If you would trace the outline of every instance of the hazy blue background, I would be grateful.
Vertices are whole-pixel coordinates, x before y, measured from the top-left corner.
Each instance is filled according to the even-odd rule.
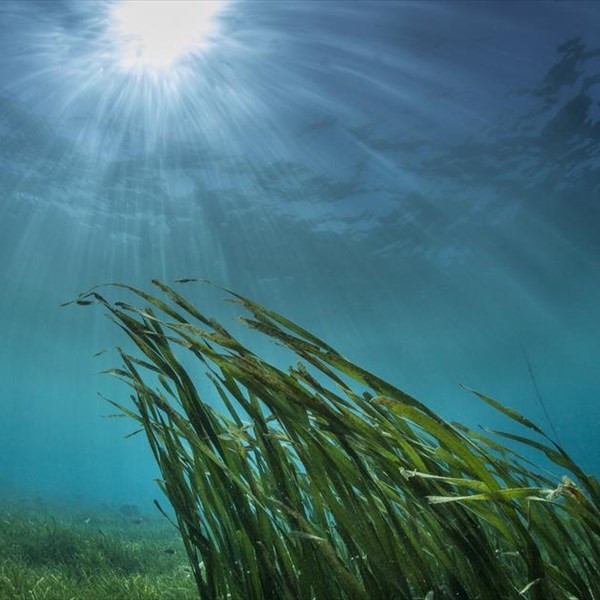
[[[107,14],[112,2],[6,2],[0,6],[0,492],[116,502],[146,502],[155,495],[153,464],[141,437],[123,440],[131,425],[99,417],[111,412],[96,392],[122,400],[128,391],[97,372],[117,361],[111,354],[91,358],[97,350],[123,340],[99,310],[57,306],[93,284],[114,280],[147,286],[151,278],[207,277],[250,296],[312,329],[353,359],[389,379],[450,418],[488,425],[495,418],[457,386],[461,382],[481,389],[547,426],[530,381],[520,344],[526,347],[542,393],[563,443],[586,468],[600,473],[600,336],[600,2],[433,2],[229,2],[220,14],[211,49],[200,56],[186,58],[165,81],[149,82],[118,70]],[[218,294],[188,288],[205,310],[236,329]]]

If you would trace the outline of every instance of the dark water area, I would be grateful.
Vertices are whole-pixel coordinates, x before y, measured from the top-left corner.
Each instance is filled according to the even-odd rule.
[[[102,419],[113,411],[98,394],[126,401],[128,389],[99,372],[119,362],[111,351],[93,358],[97,351],[123,343],[124,335],[96,308],[58,306],[95,284],[118,280],[149,289],[151,278],[203,277],[247,295],[312,330],[348,357],[422,400],[446,418],[493,426],[498,418],[459,387],[460,383],[483,390],[552,431],[539,396],[563,445],[586,470],[600,474],[600,368],[600,5],[596,2],[355,2],[225,2],[216,7],[207,43],[160,66],[131,65],[123,59],[128,47],[115,21],[121,2],[6,2],[0,4],[0,466],[0,495],[148,507],[158,493],[154,461],[141,436],[123,439],[135,426],[124,419]],[[223,293],[199,286],[186,288],[191,299],[246,340],[254,339],[231,320],[237,310],[222,302]],[[285,361],[276,345],[257,342],[268,359]]]

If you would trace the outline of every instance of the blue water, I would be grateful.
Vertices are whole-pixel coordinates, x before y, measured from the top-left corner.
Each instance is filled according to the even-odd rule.
[[[149,288],[151,278],[205,277],[250,296],[316,332],[347,356],[410,392],[450,419],[495,426],[499,419],[459,388],[460,382],[478,388],[550,428],[531,381],[522,348],[526,349],[541,395],[563,446],[587,469],[600,474],[600,276],[600,4],[596,2],[453,2],[448,1],[374,2],[226,2],[216,8],[207,44],[185,53],[167,67],[125,66],[113,16],[119,2],[3,1],[0,10],[0,493],[18,496],[148,504],[157,494],[155,468],[141,436],[123,439],[135,425],[101,416],[113,412],[96,392],[122,402],[129,391],[98,371],[118,363],[113,353],[91,358],[97,350],[123,343],[123,337],[98,309],[58,306],[98,282],[121,281]],[[247,340],[218,293],[189,287],[192,299]],[[281,360],[277,346],[262,344],[268,359]]]

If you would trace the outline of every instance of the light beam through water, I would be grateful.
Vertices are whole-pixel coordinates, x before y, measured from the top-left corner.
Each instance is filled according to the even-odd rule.
[[[111,11],[111,25],[120,50],[120,65],[127,70],[136,69],[152,69],[165,71],[173,67],[177,61],[187,55],[205,50],[209,45],[210,36],[214,31],[214,17],[223,9],[223,2],[218,0],[210,1],[188,0],[126,0],[114,5]]]

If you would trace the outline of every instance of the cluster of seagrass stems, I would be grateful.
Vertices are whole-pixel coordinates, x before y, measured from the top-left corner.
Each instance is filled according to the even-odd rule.
[[[251,352],[216,321],[208,317],[172,288],[154,280],[156,295],[123,284],[108,284],[81,294],[73,303],[103,305],[111,319],[128,335],[136,351],[118,350],[122,366],[108,371],[132,387],[131,404],[112,403],[142,426],[163,477],[158,483],[172,505],[201,598],[242,600],[479,599],[600,599],[600,485],[532,422],[481,393],[473,394],[531,433],[479,432],[444,420],[422,403],[348,360],[320,339],[279,314],[226,289],[228,296],[245,310],[244,324],[292,351],[299,362],[285,372]],[[542,452],[556,469],[558,477],[539,468],[515,451],[520,444]],[[98,289],[116,288],[136,299],[137,305],[108,301]],[[212,398],[200,397],[199,384],[205,372],[215,390]],[[498,442],[499,436],[511,440],[510,447]]]

